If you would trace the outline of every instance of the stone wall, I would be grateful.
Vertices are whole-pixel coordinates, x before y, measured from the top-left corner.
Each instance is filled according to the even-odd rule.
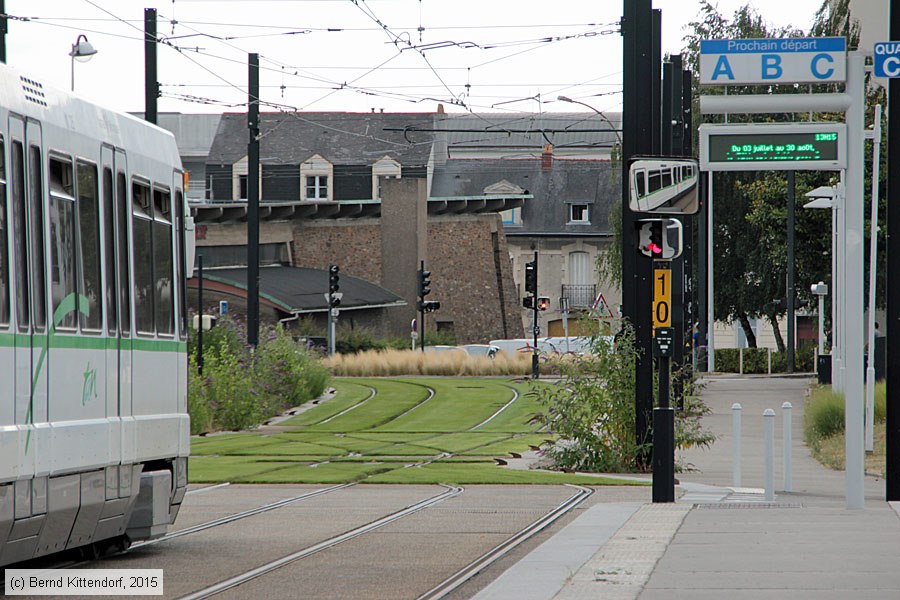
[[[432,332],[440,323],[441,329],[452,329],[459,343],[484,343],[491,339],[520,337],[524,335],[509,253],[497,214],[428,217],[428,227],[426,269],[431,271],[432,292],[428,299],[442,302],[442,310],[426,315],[426,327]],[[294,222],[294,238],[292,254],[296,266],[323,268],[332,263],[339,264],[342,272],[380,284],[382,259],[380,221],[376,219],[332,220]],[[388,335],[405,338],[409,333],[404,326],[403,331],[384,331]],[[410,306],[415,306],[417,297],[406,298]]]

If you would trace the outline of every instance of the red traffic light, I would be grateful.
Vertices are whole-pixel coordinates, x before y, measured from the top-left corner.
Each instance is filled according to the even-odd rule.
[[[538,297],[537,302],[538,310],[545,311],[549,309],[550,303],[550,299],[547,297]]]

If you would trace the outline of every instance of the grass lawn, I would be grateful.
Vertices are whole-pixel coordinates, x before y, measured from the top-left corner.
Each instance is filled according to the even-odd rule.
[[[333,483],[357,481],[362,483],[535,484],[576,483],[595,485],[632,485],[636,483],[589,476],[541,471],[507,469],[496,465],[494,459],[524,452],[550,438],[529,421],[541,408],[528,393],[530,385],[509,379],[467,378],[415,378],[339,379],[334,382],[336,396],[290,419],[266,428],[267,433],[248,432],[193,438],[189,473],[191,482],[292,483]]]
[[[844,470],[846,453],[844,433],[840,432],[825,439],[818,444],[818,448],[812,448],[813,456],[823,464],[835,470]],[[886,448],[885,444],[886,434],[885,422],[875,423],[873,434],[874,448],[873,454],[865,453],[865,472],[885,476],[886,462]]]

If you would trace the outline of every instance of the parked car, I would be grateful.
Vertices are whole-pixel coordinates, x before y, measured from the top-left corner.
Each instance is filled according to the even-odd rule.
[[[471,356],[486,356],[493,359],[501,349],[498,346],[489,344],[467,344],[460,347],[464,350]]]

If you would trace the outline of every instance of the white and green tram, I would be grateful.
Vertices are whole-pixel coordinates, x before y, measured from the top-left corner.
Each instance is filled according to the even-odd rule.
[[[107,110],[0,64],[0,550],[0,566],[72,548],[102,549],[160,536],[176,516],[186,488],[189,447],[186,329],[184,281],[193,256],[193,240],[185,204],[183,170],[172,134],[129,115]]]

